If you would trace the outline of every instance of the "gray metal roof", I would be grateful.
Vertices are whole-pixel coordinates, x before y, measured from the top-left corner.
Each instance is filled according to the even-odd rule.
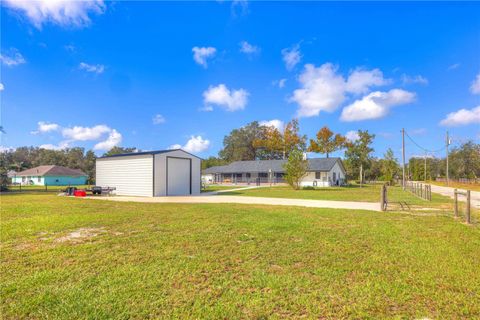
[[[268,172],[270,169],[274,172],[284,172],[283,164],[285,164],[287,160],[255,160],[251,161],[236,161],[224,166],[217,166],[208,168],[203,171],[204,174],[225,173],[259,172]],[[330,171],[337,161],[339,161],[342,168],[344,168],[340,158],[313,158],[308,160],[309,171]]]
[[[144,151],[128,153],[111,155],[107,156],[98,157],[97,159],[111,158],[129,156],[148,155],[153,155],[158,154],[167,153],[175,151],[182,151],[197,158],[201,159],[201,158],[180,148],[175,149],[160,150],[152,151]]]

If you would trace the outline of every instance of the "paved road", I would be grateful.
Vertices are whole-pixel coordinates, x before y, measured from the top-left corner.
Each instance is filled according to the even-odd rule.
[[[432,183],[431,187],[431,191],[445,196],[450,196],[448,197],[454,198],[454,188],[441,186],[433,185]],[[480,209],[480,192],[476,191],[471,191],[471,205],[476,208]],[[466,200],[464,196],[459,196],[459,201],[463,201],[465,202]],[[461,190],[465,191],[466,190],[460,189],[457,190]]]
[[[360,202],[337,201],[319,200],[289,199],[281,198],[250,197],[246,196],[211,195],[201,195],[197,196],[153,197],[136,197],[124,196],[98,197],[89,196],[84,199],[94,199],[112,201],[134,202],[155,203],[227,203],[250,204],[269,205],[292,206],[310,207],[319,208],[353,209],[360,210],[380,211],[380,203]]]

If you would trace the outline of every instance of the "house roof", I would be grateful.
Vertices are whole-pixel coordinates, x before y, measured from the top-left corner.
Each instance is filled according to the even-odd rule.
[[[18,176],[87,176],[85,173],[78,169],[72,169],[67,167],[54,165],[44,165],[22,171],[16,174]]]
[[[11,170],[7,172],[7,177],[10,178],[11,178],[17,175],[17,172],[13,170]]]
[[[100,157],[96,159],[111,158],[129,156],[148,155],[153,155],[158,154],[167,153],[175,151],[181,151],[200,159],[202,159],[201,158],[182,149],[178,148],[179,149],[174,149],[160,150],[152,151],[134,152],[130,153],[118,154]]]
[[[285,171],[283,167],[287,160],[254,160],[252,161],[236,161],[224,166],[218,166],[207,168],[202,172],[206,174],[221,173],[230,173],[253,172],[268,172],[270,169],[274,172],[283,172]],[[308,160],[308,171],[330,171],[337,162],[340,162],[342,169],[344,168],[340,158],[313,158]]]

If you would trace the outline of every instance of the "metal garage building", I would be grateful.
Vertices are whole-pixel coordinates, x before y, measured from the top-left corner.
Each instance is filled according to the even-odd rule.
[[[96,162],[96,185],[104,187],[115,187],[116,189],[114,193],[118,195],[141,196],[158,196],[191,195],[199,194],[201,186],[201,159],[198,157],[180,149],[173,150],[165,150],[114,155],[98,158]]]

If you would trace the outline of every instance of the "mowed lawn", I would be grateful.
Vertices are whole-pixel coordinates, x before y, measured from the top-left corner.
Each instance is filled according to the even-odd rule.
[[[157,204],[115,202],[60,197],[50,194],[11,194],[1,196],[1,310],[3,319],[111,319],[150,318],[225,319],[248,318],[252,319],[319,318],[480,318],[480,228],[465,225],[447,216],[421,215],[292,207],[231,205]]]
[[[317,188],[313,190],[304,190],[306,189],[295,190],[288,186],[283,186],[263,187],[252,189],[238,190],[222,193],[222,195],[239,195],[250,196],[283,198],[306,199],[324,200],[347,201],[379,202],[381,185],[365,185],[361,187],[358,185],[349,185],[351,186],[339,187]],[[450,198],[440,195],[432,193],[432,201],[426,201],[404,190],[399,186],[392,186],[388,188],[388,199],[393,202],[406,202],[411,205],[428,206],[438,206],[451,207],[452,201]]]

